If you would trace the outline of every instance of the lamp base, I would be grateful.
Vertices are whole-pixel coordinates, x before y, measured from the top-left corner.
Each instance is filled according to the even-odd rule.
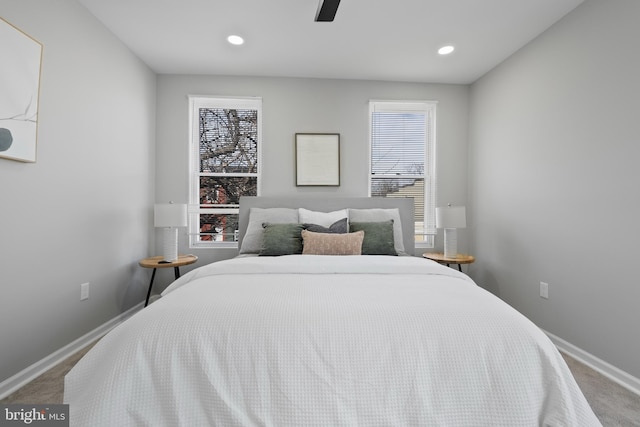
[[[163,233],[163,249],[162,251],[163,261],[170,262],[176,261],[178,258],[178,228],[164,228]]]
[[[457,258],[457,230],[454,228],[444,228],[444,256],[447,258]]]

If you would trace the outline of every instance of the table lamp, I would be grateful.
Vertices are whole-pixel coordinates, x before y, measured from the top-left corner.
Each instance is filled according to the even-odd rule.
[[[163,247],[162,254],[164,262],[172,262],[178,259],[178,232],[177,227],[187,227],[187,204],[176,204],[171,202],[167,204],[155,204],[154,209],[154,225],[159,228],[163,228]]]
[[[466,228],[466,215],[464,206],[451,206],[450,204],[446,207],[436,207],[436,228],[444,228],[444,256],[447,258],[457,258],[457,228]]]

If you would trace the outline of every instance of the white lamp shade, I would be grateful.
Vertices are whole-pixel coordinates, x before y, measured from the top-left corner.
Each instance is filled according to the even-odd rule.
[[[154,209],[154,223],[155,227],[187,227],[187,204],[155,204]]]
[[[466,211],[464,206],[448,206],[446,207],[440,207],[436,208],[436,227],[439,228],[449,229],[454,228],[466,228]]]

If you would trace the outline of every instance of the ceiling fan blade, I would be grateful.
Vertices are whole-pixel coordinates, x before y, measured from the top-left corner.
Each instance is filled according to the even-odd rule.
[[[318,22],[331,22],[334,20],[340,0],[321,0],[316,14],[315,21]]]

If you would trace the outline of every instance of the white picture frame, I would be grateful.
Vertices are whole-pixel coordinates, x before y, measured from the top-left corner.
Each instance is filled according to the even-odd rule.
[[[42,56],[42,44],[0,17],[0,54],[2,61],[0,68],[0,122],[0,158],[4,158],[24,162],[36,162],[39,96]]]
[[[296,162],[296,186],[340,186],[340,134],[328,133],[295,133],[295,140]]]

